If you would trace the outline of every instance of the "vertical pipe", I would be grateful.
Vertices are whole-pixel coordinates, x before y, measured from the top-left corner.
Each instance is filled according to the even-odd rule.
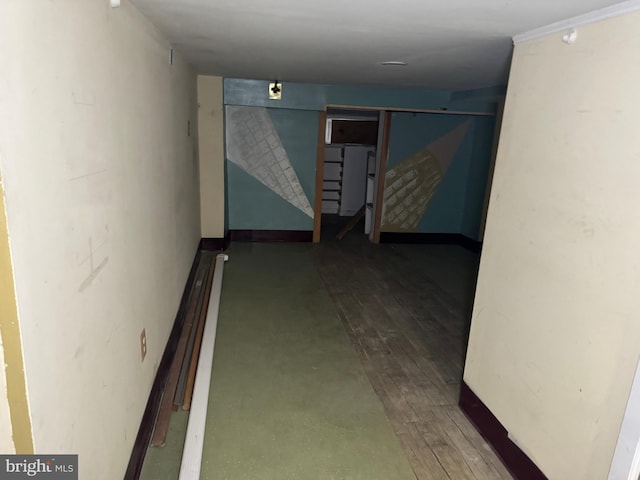
[[[217,325],[224,266],[224,262],[228,260],[228,256],[220,253],[216,258],[215,268],[202,344],[200,352],[191,408],[188,423],[179,478],[181,480],[198,480],[200,476],[201,464],[209,394]]]

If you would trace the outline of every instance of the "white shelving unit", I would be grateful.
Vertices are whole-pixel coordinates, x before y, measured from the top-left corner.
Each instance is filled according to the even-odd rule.
[[[338,214],[340,210],[342,194],[343,162],[343,151],[342,146],[327,146],[325,150],[322,201],[322,214]]]
[[[325,152],[322,199],[322,214],[338,214],[342,216],[353,216],[365,205],[365,234],[370,232],[372,220],[375,182],[376,155],[374,146],[351,144],[334,144],[325,146]]]

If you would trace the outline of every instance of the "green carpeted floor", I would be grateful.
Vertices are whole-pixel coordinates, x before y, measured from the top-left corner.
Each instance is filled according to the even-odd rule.
[[[334,479],[353,480],[409,480],[415,477],[336,313],[336,309],[314,266],[313,244],[266,244],[234,243],[229,252],[230,259],[225,267],[202,467],[201,479],[240,480]],[[167,447],[149,450],[142,477],[146,480],[177,478],[179,458],[173,445],[184,438],[184,419],[174,415]]]

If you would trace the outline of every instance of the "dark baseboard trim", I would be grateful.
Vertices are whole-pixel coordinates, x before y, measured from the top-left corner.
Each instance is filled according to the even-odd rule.
[[[197,250],[183,293],[176,317],[157,371],[142,418],[126,472],[123,480],[137,480],[141,473],[146,453],[150,442],[170,368],[177,346],[185,317],[189,295],[194,286],[197,267],[201,254],[200,250]]]
[[[381,232],[380,237],[380,243],[397,243],[420,244],[455,244],[477,253],[481,252],[482,243],[461,234],[451,233],[424,233],[402,232]]]
[[[206,237],[201,239],[200,244],[200,249],[207,251],[220,251],[225,250],[229,247],[230,241],[230,232],[227,232],[224,238],[218,238]]]
[[[516,480],[549,480],[524,452],[509,439],[508,432],[489,409],[463,381],[461,385],[459,406],[480,433],[493,448],[499,456],[504,464]]]
[[[284,230],[229,230],[231,241],[250,242],[312,242],[313,238],[313,231]]]

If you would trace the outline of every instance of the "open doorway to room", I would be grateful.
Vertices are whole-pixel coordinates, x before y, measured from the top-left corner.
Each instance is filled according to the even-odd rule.
[[[314,233],[314,242],[332,239],[341,239],[348,234],[355,235],[375,241],[380,235],[375,236],[376,230],[377,193],[384,165],[384,146],[382,141],[384,137],[385,112],[370,109],[336,108],[332,107],[323,112],[320,122],[318,140],[318,155]]]

